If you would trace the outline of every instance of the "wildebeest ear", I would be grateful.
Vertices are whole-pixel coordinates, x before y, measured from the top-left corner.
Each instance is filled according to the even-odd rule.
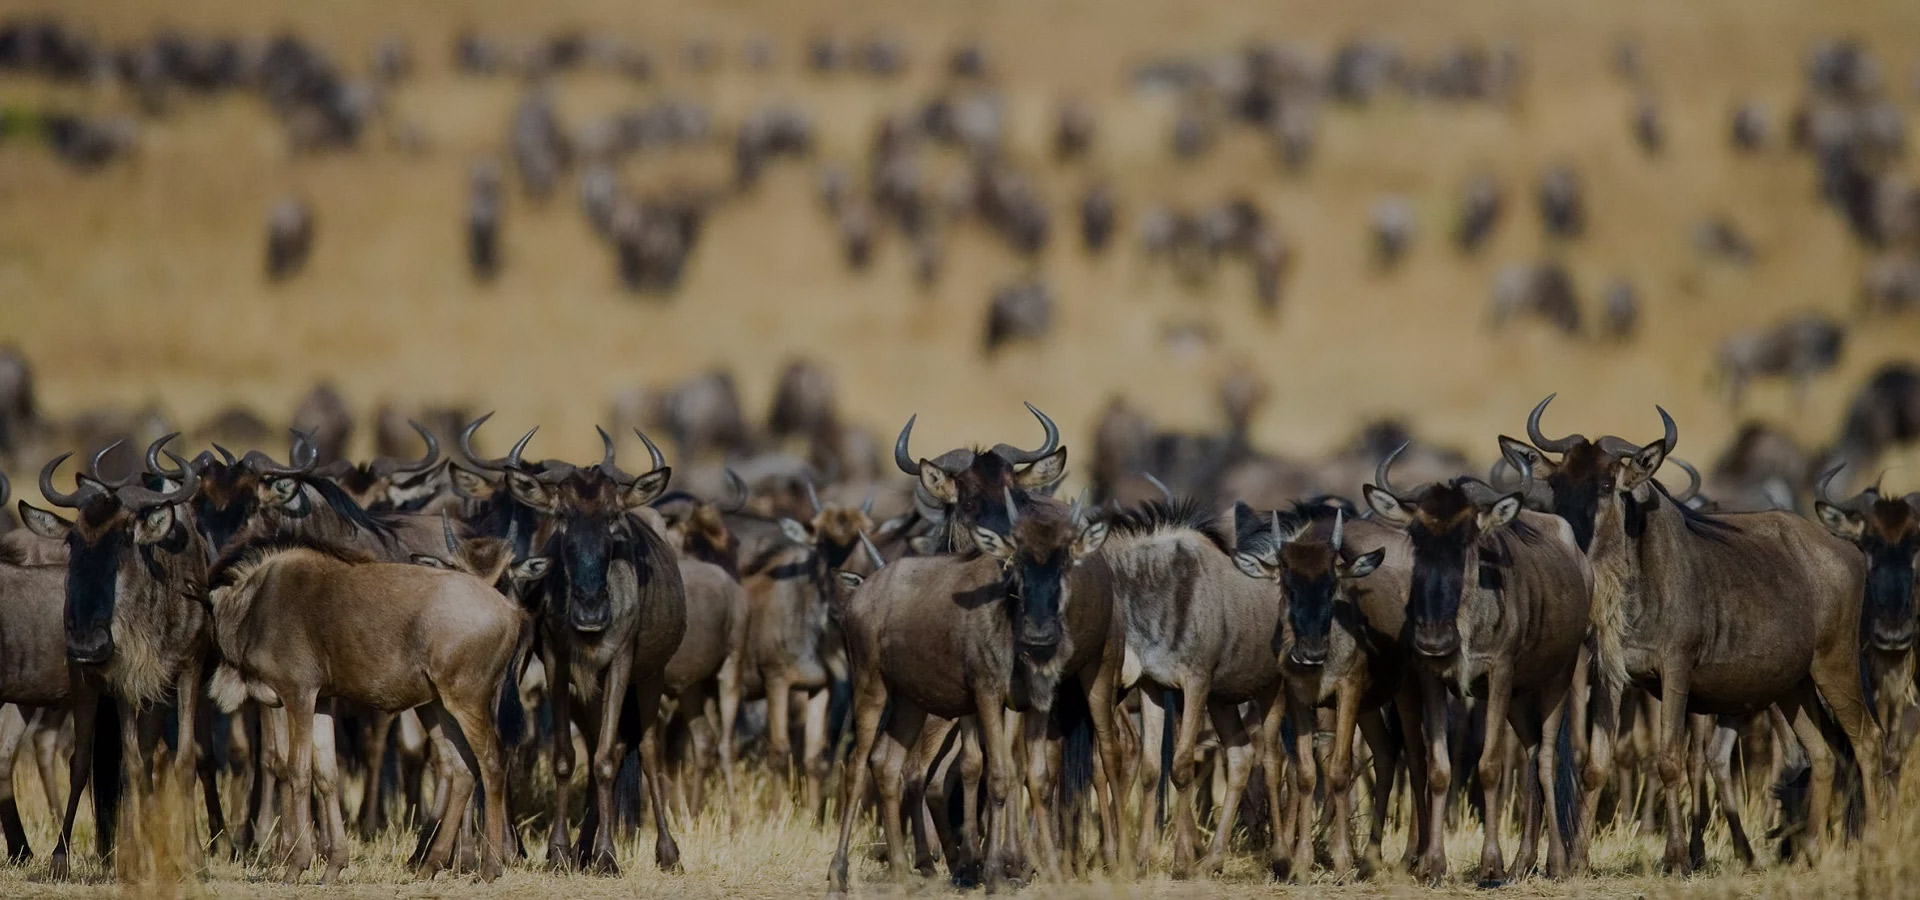
[[[1816,501],[1815,508],[1820,521],[1831,534],[1850,541],[1858,540],[1864,529],[1864,522],[1859,516],[1844,509],[1824,501]]]
[[[172,504],[162,504],[144,511],[135,525],[134,534],[136,543],[140,545],[149,545],[161,542],[171,534],[175,521],[175,512]]]
[[[1503,526],[1512,521],[1520,510],[1523,498],[1521,494],[1517,492],[1499,498],[1488,508],[1479,513],[1479,527],[1481,532],[1488,532]]]
[[[840,584],[850,592],[857,590],[865,581],[865,577],[857,573],[844,570],[838,570],[837,575]]]
[[[302,495],[301,484],[297,479],[288,477],[277,477],[268,479],[265,485],[272,503],[292,509],[297,509],[298,502]]]
[[[1412,511],[1392,494],[1374,485],[1368,484],[1363,486],[1363,496],[1375,514],[1392,523],[1403,525],[1408,524],[1412,518]]]
[[[1539,450],[1526,442],[1501,434],[1497,439],[1501,454],[1508,464],[1519,470],[1531,470],[1534,478],[1544,478],[1552,474],[1553,466]]]
[[[805,525],[796,520],[783,517],[779,523],[783,535],[792,542],[804,545],[812,545],[813,536]]]
[[[534,556],[526,559],[511,567],[511,576],[514,581],[524,583],[537,581],[545,577],[550,567],[550,558],[542,556]]]
[[[1015,551],[1015,545],[1012,539],[984,526],[975,526],[972,531],[976,543],[985,554],[1003,562],[1012,558]]]
[[[24,500],[19,500],[18,507],[22,520],[30,531],[39,536],[51,540],[64,541],[72,527],[71,523],[54,513],[33,506]]]
[[[484,499],[490,497],[494,489],[494,483],[482,475],[458,466],[451,466],[453,484],[457,493],[475,499]]]
[[[1238,569],[1248,577],[1260,580],[1271,580],[1274,575],[1272,563],[1253,553],[1241,551],[1234,554],[1234,561]]]
[[[438,556],[427,554],[415,553],[408,558],[414,564],[437,569],[454,570],[455,566],[450,562]]]
[[[1071,548],[1072,559],[1077,562],[1097,553],[1107,538],[1110,529],[1105,521],[1095,521],[1088,524],[1081,529]]]
[[[530,507],[549,512],[554,510],[556,499],[554,492],[536,478],[525,473],[509,470],[506,474],[506,484],[511,495],[520,502]]]
[[[1383,547],[1341,563],[1341,575],[1346,578],[1355,579],[1366,577],[1376,570],[1384,558],[1385,548]]]
[[[1035,489],[1049,486],[1058,482],[1064,474],[1067,456],[1067,448],[1063,446],[1034,462],[1016,476],[1016,480],[1023,488]]]
[[[622,499],[626,508],[630,510],[645,506],[664,493],[670,482],[671,476],[671,467],[663,467],[648,472],[638,477],[625,491]]]
[[[1628,459],[1622,476],[1618,481],[1618,490],[1624,492],[1633,490],[1650,480],[1666,458],[1666,448],[1663,442],[1655,441],[1638,451]]]
[[[956,501],[957,493],[952,476],[930,461],[920,460],[920,472],[921,486],[941,504],[950,505]]]

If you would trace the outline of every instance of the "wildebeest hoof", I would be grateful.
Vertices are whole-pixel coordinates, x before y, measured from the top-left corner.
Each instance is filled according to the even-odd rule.
[[[680,855],[676,844],[670,841],[656,844],[656,862],[659,868],[664,871],[677,873],[683,871],[680,861]]]
[[[1289,880],[1292,872],[1291,858],[1273,858],[1268,861],[1268,866],[1272,879],[1279,882],[1285,882]]]
[[[1197,871],[1205,875],[1218,875],[1223,872],[1225,860],[1223,854],[1210,853],[1198,863]]]
[[[587,870],[590,874],[610,876],[619,874],[619,870],[613,854],[610,850],[603,850],[596,854],[589,862]]]
[[[57,851],[49,858],[49,878],[58,881],[64,881],[69,879],[71,875],[69,856],[63,852]]]
[[[1508,884],[1508,880],[1501,878],[1482,878],[1476,882],[1476,887],[1483,890],[1496,889],[1504,887]]]

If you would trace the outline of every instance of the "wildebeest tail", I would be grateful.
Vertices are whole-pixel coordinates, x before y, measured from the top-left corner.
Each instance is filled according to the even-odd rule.
[[[90,778],[98,849],[102,859],[107,858],[114,848],[118,813],[123,785],[123,756],[121,726],[116,700],[102,693],[96,705],[93,740],[92,767]]]
[[[510,748],[517,746],[526,740],[528,729],[527,713],[518,688],[519,678],[530,652],[534,630],[532,621],[522,621],[513,653],[503,675],[496,702],[496,726],[503,747]]]
[[[1093,735],[1091,711],[1084,694],[1076,684],[1070,683],[1056,693],[1052,708],[1055,724],[1063,736],[1061,797],[1066,809],[1075,809],[1093,780]]]
[[[1564,839],[1571,841],[1575,828],[1575,812],[1580,801],[1581,783],[1577,774],[1572,741],[1573,717],[1571,713],[1572,703],[1567,702],[1567,713],[1562,716],[1555,740],[1556,766],[1553,774],[1555,791],[1555,807],[1553,814]]]

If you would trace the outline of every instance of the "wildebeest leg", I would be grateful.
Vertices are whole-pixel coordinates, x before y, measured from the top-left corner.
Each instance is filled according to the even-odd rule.
[[[1546,816],[1548,837],[1547,874],[1554,879],[1566,877],[1569,858],[1569,843],[1575,836],[1563,830],[1564,823],[1559,812],[1562,803],[1576,810],[1576,798],[1559,796],[1562,786],[1559,777],[1559,767],[1574,765],[1574,760],[1560,760],[1559,736],[1563,727],[1570,729],[1569,738],[1581,730],[1580,726],[1566,720],[1576,713],[1575,695],[1585,692],[1579,688],[1578,670],[1574,679],[1575,687],[1564,692],[1559,701],[1549,708],[1538,742],[1538,780],[1541,790],[1543,812]]]
[[[987,807],[986,831],[987,845],[984,878],[988,892],[996,890],[1006,876],[1013,827],[1009,807],[1014,769],[1012,749],[1012,729],[1008,726],[1002,691],[976,685],[974,700],[975,715],[980,734],[980,743],[986,755]]]
[[[1281,725],[1285,717],[1284,691],[1276,689],[1265,701],[1267,709],[1260,723],[1256,745],[1260,753],[1268,805],[1270,839],[1267,862],[1271,878],[1284,881],[1290,876],[1292,867],[1287,844],[1290,837],[1289,826],[1292,820],[1285,806],[1282,784],[1287,775],[1284,765],[1286,755],[1281,738]]]
[[[1817,861],[1821,844],[1827,833],[1835,764],[1834,755],[1818,725],[1817,712],[1819,700],[1812,690],[1801,688],[1779,704],[1806,755],[1811,770],[1809,810],[1804,832],[1797,844],[1801,861],[1810,865]]]
[[[962,788],[962,843],[966,849],[964,856],[971,866],[973,879],[979,880],[978,868],[986,852],[982,823],[979,816],[986,762],[977,720],[969,716],[961,727],[959,758]]]
[[[1410,675],[1403,678],[1393,704],[1394,713],[1399,719],[1406,748],[1403,758],[1407,768],[1407,788],[1409,833],[1401,856],[1400,868],[1411,873],[1423,861],[1429,845],[1427,825],[1429,788],[1428,773],[1428,750],[1424,735],[1422,683],[1417,677]]]
[[[734,779],[734,767],[736,743],[735,730],[742,693],[739,674],[740,654],[729,655],[718,676],[717,706],[718,717],[717,750],[727,810],[729,832],[737,828],[738,800]]]
[[[824,824],[826,812],[822,787],[830,771],[831,763],[827,745],[827,721],[830,691],[821,687],[809,694],[807,698],[803,723],[802,770],[805,780],[805,796],[806,808],[813,811],[817,825]]]
[[[334,716],[323,712],[315,714],[313,728],[314,782],[323,821],[319,824],[325,829],[327,866],[321,877],[321,884],[331,883],[345,867],[348,861],[348,848],[339,788],[339,771]]]
[[[1367,846],[1363,858],[1363,875],[1384,867],[1383,845],[1386,823],[1390,814],[1393,791],[1401,750],[1393,741],[1384,717],[1388,710],[1380,709],[1358,715],[1357,724],[1369,748],[1373,770],[1373,789],[1370,796],[1372,806]]]
[[[1588,870],[1591,845],[1598,822],[1600,795],[1609,777],[1613,775],[1613,751],[1619,712],[1619,698],[1590,665],[1586,683],[1577,679],[1572,689],[1588,696],[1587,717],[1573,723],[1575,734],[1587,734],[1587,748],[1582,776],[1582,795],[1575,836],[1569,849],[1569,875],[1583,876]],[[1626,796],[1623,789],[1615,804],[1625,804]]]
[[[887,695],[878,673],[856,672],[853,681],[852,715],[855,738],[854,752],[847,768],[846,789],[841,810],[841,820],[836,850],[828,871],[830,893],[844,895],[848,886],[848,851],[854,822],[860,811],[867,786],[869,767],[866,763],[876,742],[881,718],[886,708]],[[771,713],[773,703],[770,698],[769,707]]]
[[[791,682],[787,672],[770,670],[762,674],[767,710],[767,765],[774,778],[777,797],[784,802],[791,798],[792,786],[792,754],[790,724]]]
[[[60,708],[43,708],[36,713],[28,737],[50,813],[63,809],[57,777],[59,765],[59,746],[63,721],[67,718],[68,710]]]
[[[483,804],[480,811],[485,823],[485,831],[479,842],[479,873],[482,880],[491,881],[500,876],[506,851],[506,831],[509,812],[506,806],[504,766],[501,747],[494,721],[493,692],[485,684],[478,689],[465,691],[450,703],[436,703],[448,746],[459,755],[454,761],[465,765],[481,783]],[[448,815],[460,815],[462,807],[455,807]],[[470,779],[466,793],[471,794]],[[483,702],[462,702],[477,699]]]
[[[1427,811],[1423,828],[1422,856],[1417,872],[1418,877],[1431,882],[1438,882],[1445,876],[1447,868],[1444,840],[1447,806],[1451,788],[1451,761],[1448,745],[1447,689],[1433,673],[1422,671],[1417,674],[1421,693],[1421,726],[1427,746]]]
[[[445,762],[435,767],[443,772],[436,798],[437,826],[431,845],[418,870],[419,877],[430,878],[446,868],[452,859],[460,828],[460,822],[472,797],[475,780],[470,769],[461,764],[464,755],[455,743],[452,731],[456,723],[438,699],[419,709],[436,754]]]
[[[924,711],[904,700],[896,700],[888,723],[869,760],[852,759],[851,764],[857,766],[865,764],[871,769],[877,791],[886,858],[892,878],[904,885],[908,871],[903,820],[903,783],[912,777],[911,768],[919,762],[921,731],[927,717]],[[913,817],[920,817],[916,808]]]
[[[1140,691],[1141,711],[1140,751],[1138,755],[1137,780],[1140,789],[1138,854],[1141,866],[1148,866],[1156,858],[1161,836],[1159,825],[1161,802],[1158,792],[1162,768],[1166,705],[1163,692],[1151,686],[1143,686]]]
[[[1693,804],[1689,841],[1689,854],[1691,865],[1697,869],[1705,865],[1705,836],[1709,821],[1717,809],[1710,802],[1707,772],[1709,747],[1716,729],[1715,718],[1704,714],[1689,714],[1690,738],[1688,756],[1688,777],[1692,788]]]
[[[395,759],[397,771],[396,781],[403,799],[401,823],[414,826],[423,820],[422,793],[425,782],[430,746],[417,710],[406,710],[396,717],[394,729],[397,733],[394,742]]]
[[[1111,666],[1101,665],[1090,679],[1084,678],[1097,758],[1096,782],[1100,795],[1100,813],[1104,862],[1122,878],[1131,878],[1133,873],[1130,835],[1124,823],[1126,789],[1118,774],[1125,770],[1120,737],[1117,733],[1115,691],[1116,676]]]
[[[1288,715],[1293,723],[1295,744],[1292,809],[1289,821],[1294,827],[1292,857],[1299,863],[1295,876],[1311,871],[1315,861],[1313,842],[1316,818],[1312,803],[1318,777],[1318,761],[1315,749],[1318,721],[1314,708],[1308,700],[1289,689]]]
[[[93,747],[98,697],[89,690],[76,697],[72,706],[74,733],[73,751],[69,760],[68,794],[61,832],[49,861],[49,876],[55,880],[65,880],[70,876],[69,847],[82,793],[87,787],[92,768]]]
[[[1058,880],[1061,872],[1060,858],[1055,827],[1058,818],[1046,814],[1056,806],[1049,759],[1061,749],[1061,743],[1050,727],[1050,715],[1036,712],[1026,712],[1021,715],[1027,759],[1025,769],[1025,780],[1035,820],[1031,829],[1043,878]]]
[[[1544,732],[1542,709],[1547,697],[1556,695],[1551,691],[1522,698],[1510,707],[1511,734],[1508,741],[1509,750],[1519,759],[1517,768],[1510,770],[1513,777],[1509,790],[1516,793],[1521,822],[1520,841],[1510,872],[1515,879],[1533,872],[1538,859],[1540,836],[1547,802],[1546,787],[1540,780],[1541,764],[1547,761],[1541,736]],[[1554,709],[1546,711],[1546,717],[1553,717]],[[1549,856],[1553,839],[1549,837]]]
[[[1175,844],[1171,874],[1177,879],[1190,878],[1194,872],[1198,828],[1195,809],[1196,752],[1201,726],[1209,704],[1210,682],[1205,674],[1189,678],[1183,689],[1183,708],[1175,739],[1169,775],[1176,793],[1175,814]]]
[[[571,711],[571,674],[570,649],[565,638],[542,640],[542,663],[548,679],[553,748],[551,762],[555,783],[554,811],[549,835],[548,864],[551,869],[566,869],[574,865],[569,818],[571,786],[574,763]]]
[[[1816,701],[1809,709],[1809,714],[1824,717],[1830,713],[1847,735],[1858,768],[1867,821],[1873,823],[1881,822],[1881,810],[1890,799],[1881,766],[1881,757],[1885,736],[1882,725],[1875,722],[1866,703],[1859,677],[1857,653],[1838,647],[1822,652],[1817,650],[1811,673],[1819,700],[1824,701],[1824,708]]]
[[[1334,810],[1331,856],[1333,871],[1343,876],[1354,869],[1351,828],[1355,730],[1358,724],[1361,697],[1358,684],[1349,679],[1342,682],[1336,692],[1335,723],[1326,776],[1326,795]],[[1391,770],[1389,766],[1386,779],[1376,783],[1374,790],[1377,794],[1391,789]]]
[[[154,766],[159,734],[158,713],[138,711],[133,703],[122,700],[117,705],[120,720],[125,778],[124,811],[122,821],[135,830],[145,827],[147,803],[154,797]],[[133,833],[123,830],[122,834]]]
[[[208,825],[209,845],[210,851],[224,841],[228,848],[228,855],[237,858],[237,850],[227,829],[218,785],[219,769],[213,754],[213,734],[214,720],[213,711],[209,705],[196,719],[195,740],[198,750],[195,757],[195,771],[200,782]],[[211,703],[197,691],[192,702],[203,704]]]
[[[31,859],[32,855],[14,793],[14,768],[19,749],[27,737],[28,723],[26,711],[14,703],[0,707],[0,830],[4,830],[9,862],[17,866]]]
[[[1646,691],[1641,691],[1636,715],[1631,722],[1635,756],[1640,764],[1641,781],[1639,811],[1640,815],[1639,830],[1642,835],[1651,835],[1658,831],[1659,808],[1662,804],[1663,790],[1659,767],[1662,730],[1665,720],[1661,713],[1661,700]]]
[[[944,786],[931,794],[928,790],[929,778],[942,782],[947,766],[932,771],[936,760],[942,757],[955,726],[954,720],[935,717],[922,723],[904,769],[903,805],[909,812],[914,842],[914,869],[923,876],[932,877],[936,872],[932,841],[939,841],[944,852],[952,853],[950,843],[939,833],[944,829],[948,810]],[[901,714],[897,707],[893,718],[898,719]],[[945,758],[949,760],[956,754],[946,752]]]
[[[663,676],[657,674],[633,686],[637,702],[638,732],[641,736],[640,757],[643,774],[647,781],[656,830],[655,856],[658,867],[665,871],[678,871],[680,867],[680,854],[672,834],[667,811],[667,789],[663,777],[661,724],[659,714]],[[602,832],[607,841],[607,851],[611,853],[610,827]],[[605,727],[614,727],[610,721]]]
[[[1722,814],[1727,822],[1732,842],[1737,855],[1744,866],[1751,868],[1756,864],[1754,853],[1742,823],[1739,795],[1734,791],[1735,783],[1732,770],[1732,761],[1739,737],[1735,718],[1721,718],[1713,730],[1707,754],[1707,763],[1718,793]]]
[[[1250,776],[1255,749],[1250,735],[1237,704],[1216,704],[1209,711],[1226,761],[1227,779],[1224,794],[1220,799],[1219,813],[1211,846],[1199,869],[1204,873],[1218,873],[1224,868],[1230,837],[1238,821],[1238,808]]]
[[[1510,673],[1499,668],[1487,673],[1487,687],[1483,706],[1485,739],[1477,766],[1479,782],[1485,795],[1483,814],[1484,837],[1479,876],[1482,881],[1495,882],[1505,880],[1506,874],[1500,840],[1500,824],[1504,813],[1507,749],[1509,736],[1508,717],[1513,687]]]
[[[1683,665],[1662,666],[1662,691],[1655,730],[1660,780],[1668,819],[1665,865],[1670,872],[1687,875],[1691,869],[1681,809],[1682,792],[1685,787],[1685,753],[1687,748],[1688,722],[1686,707],[1691,674]]]
[[[385,814],[382,793],[382,777],[389,737],[397,714],[376,710],[371,712],[363,769],[365,785],[357,822],[357,829],[362,840],[371,840],[384,825]]]
[[[623,647],[615,655],[602,677],[597,720],[598,726],[592,761],[592,783],[599,827],[594,836],[593,846],[587,865],[590,871],[600,874],[617,874],[618,868],[614,857],[613,836],[617,822],[614,805],[614,787],[625,750],[619,742],[619,717],[630,685],[633,650]],[[658,713],[659,696],[657,683],[651,696],[638,696],[641,719],[638,732],[644,736]],[[644,772],[650,783],[649,789],[658,786],[659,771]],[[656,804],[666,798],[662,789],[654,799]]]
[[[309,688],[295,692],[281,692],[284,704],[280,712],[286,722],[286,752],[291,761],[289,776],[290,801],[283,813],[292,822],[293,846],[288,861],[287,880],[294,883],[311,864],[314,854],[314,835],[310,800],[313,784],[315,714],[316,693]]]

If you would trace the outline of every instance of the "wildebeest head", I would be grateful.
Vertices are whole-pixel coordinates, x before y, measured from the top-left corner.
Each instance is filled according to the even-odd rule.
[[[1236,565],[1249,577],[1278,584],[1287,607],[1286,630],[1291,631],[1291,643],[1285,642],[1282,633],[1274,635],[1274,653],[1285,651],[1285,659],[1296,668],[1324,666],[1328,653],[1335,607],[1338,602],[1351,602],[1350,582],[1373,573],[1385,556],[1384,547],[1362,555],[1344,545],[1345,510],[1336,509],[1331,535],[1309,536],[1310,521],[1291,531],[1284,529],[1278,511],[1270,516],[1269,543],[1235,553]]]
[[[1916,555],[1920,555],[1920,491],[1899,499],[1884,498],[1877,482],[1849,501],[1835,502],[1827,494],[1830,483],[1842,467],[1835,466],[1824,472],[1817,484],[1815,508],[1819,518],[1830,533],[1856,544],[1866,554],[1869,566],[1865,600],[1863,629],[1876,648],[1894,653],[1914,646],[1916,629],[1915,580]]]
[[[614,611],[609,585],[610,563],[620,559],[635,560],[647,526],[633,514],[663,494],[673,474],[656,445],[636,430],[651,455],[651,470],[633,477],[616,468],[612,438],[603,430],[599,431],[606,450],[602,462],[585,468],[549,461],[538,475],[514,467],[504,468],[505,485],[515,500],[539,511],[551,525],[551,536],[546,543],[546,556],[557,560],[565,591],[549,591],[562,605],[561,612],[574,629],[588,634],[605,630],[612,622]]]
[[[780,522],[783,534],[790,540],[814,549],[827,570],[842,569],[856,549],[865,544],[869,549],[869,555],[876,568],[882,564],[877,552],[873,550],[869,533],[875,528],[871,516],[873,497],[871,491],[859,508],[835,504],[823,505],[810,479],[804,483],[814,516],[806,522],[784,517]]]
[[[443,534],[446,547],[446,555],[414,554],[409,558],[415,564],[466,572],[493,586],[504,595],[517,599],[519,588],[544,579],[551,561],[545,556],[533,556],[516,562],[514,553],[515,535],[511,528],[506,538],[474,537],[462,540],[457,537],[450,516],[442,511]]]
[[[194,522],[209,548],[215,552],[229,544],[251,522],[258,508],[259,477],[253,469],[234,457],[231,452],[216,444],[213,451],[203,451],[190,463],[200,483],[193,500]],[[155,460],[149,459],[149,469],[155,468]]]
[[[1061,619],[1072,601],[1068,572],[1101,548],[1109,531],[1105,521],[1086,521],[1077,502],[1071,508],[1050,499],[1034,502],[1023,509],[1017,506],[1009,489],[1002,489],[1002,510],[1010,524],[1005,533],[980,524],[973,525],[973,538],[982,553],[1001,562],[1005,594],[1014,623],[1016,645],[1025,656],[1044,661],[1052,657],[1063,637]]]
[[[113,660],[115,649],[114,621],[116,608],[156,582],[165,590],[176,588],[177,560],[185,554],[198,555],[192,561],[204,566],[206,556],[185,506],[198,490],[198,479],[187,461],[169,452],[177,470],[151,474],[176,483],[161,491],[148,488],[138,475],[116,482],[99,478],[96,465],[104,449],[72,494],[54,488],[52,474],[72,454],[61,454],[41,470],[40,486],[49,503],[79,512],[74,522],[21,500],[19,510],[28,527],[41,537],[65,542],[68,549],[67,593],[64,616],[67,654],[73,661],[88,665],[106,665]],[[150,457],[176,435],[168,434],[150,447]]]
[[[1689,490],[1675,498],[1651,478],[1678,443],[1677,427],[1666,410],[1656,407],[1663,423],[1663,436],[1646,447],[1609,434],[1591,442],[1577,433],[1557,439],[1547,438],[1538,424],[1542,413],[1556,395],[1550,394],[1529,414],[1528,432],[1532,445],[1502,435],[1500,444],[1505,462],[1520,470],[1529,483],[1542,478],[1552,493],[1549,509],[1568,523],[1582,552],[1589,552],[1605,517],[1616,511],[1635,516],[1654,500],[1655,491],[1681,505],[1692,498],[1700,486],[1699,471],[1675,459],[1691,478]],[[1561,454],[1558,460],[1549,459],[1548,452]]]
[[[418,433],[426,445],[426,454],[413,461],[380,456],[367,463],[355,464],[343,459],[316,470],[314,474],[332,480],[361,506],[369,510],[417,510],[437,493],[438,475],[442,469],[439,444],[435,435],[419,422],[410,420],[408,424]]]
[[[1511,522],[1521,509],[1525,490],[1503,495],[1481,480],[1468,476],[1422,486],[1407,494],[1394,489],[1387,478],[1392,461],[1400,454],[1399,448],[1382,460],[1376,472],[1377,483],[1362,487],[1367,503],[1380,518],[1406,527],[1413,550],[1414,563],[1407,609],[1413,629],[1413,646],[1419,654],[1433,658],[1451,658],[1461,647],[1458,616],[1470,578],[1477,585],[1481,561],[1481,539]]]
[[[967,534],[980,524],[1004,534],[1010,532],[1012,523],[1004,518],[1005,507],[999,500],[1007,491],[1023,506],[1031,494],[1047,495],[1065,475],[1066,449],[1060,446],[1058,427],[1030,402],[1026,406],[1042,425],[1046,435],[1042,447],[1029,451],[1001,443],[986,451],[958,449],[918,462],[909,451],[910,434],[917,417],[911,417],[895,442],[895,461],[900,470],[919,479],[914,498],[916,510],[929,521],[946,523],[952,536]]]

